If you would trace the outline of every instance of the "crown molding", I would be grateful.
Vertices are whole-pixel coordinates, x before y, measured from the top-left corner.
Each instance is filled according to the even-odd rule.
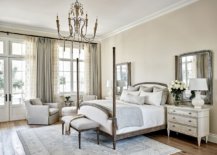
[[[137,26],[145,23],[155,19],[159,17],[169,13],[177,10],[184,7],[196,2],[200,0],[183,0],[179,2],[169,6],[164,9],[158,11],[141,19],[138,20],[127,25],[117,29],[104,35],[100,36],[101,41],[105,39],[113,36],[118,34],[122,32],[130,29]]]
[[[57,37],[57,32],[54,30],[46,28],[33,26],[29,26],[15,23],[11,23],[5,22],[0,21],[0,29],[13,32],[18,32],[20,33],[25,32],[26,34],[30,34],[41,35],[51,37]]]

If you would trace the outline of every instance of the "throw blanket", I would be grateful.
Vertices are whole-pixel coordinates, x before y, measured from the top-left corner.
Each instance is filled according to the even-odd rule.
[[[116,106],[116,112],[117,124],[116,124],[118,129],[121,129],[127,127],[140,127],[144,125],[143,122],[143,117],[142,112],[140,108],[136,106],[128,104],[125,104],[122,102],[117,101]],[[92,106],[97,108],[105,112],[108,116],[108,117],[112,118],[113,113],[112,112],[112,101],[110,100],[94,100],[92,101],[86,101],[82,103],[81,103],[80,107],[82,108],[82,106]]]
[[[65,133],[69,135],[70,134],[69,130],[70,132],[70,124],[73,120],[85,117],[84,115],[80,114],[73,116],[64,116],[62,119],[63,122],[64,120],[64,125]]]

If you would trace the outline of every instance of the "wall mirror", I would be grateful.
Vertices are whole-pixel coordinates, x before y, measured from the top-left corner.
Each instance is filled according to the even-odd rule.
[[[118,95],[122,93],[123,89],[127,89],[127,87],[131,85],[131,63],[129,62],[124,62],[126,63],[122,63],[116,64],[116,71],[117,75],[116,73],[117,85],[117,93]]]
[[[189,80],[192,78],[205,78],[207,79],[208,91],[206,91],[202,92],[203,98],[205,102],[205,104],[212,104],[213,102],[213,86],[212,82],[213,80],[212,57],[212,52],[208,50],[204,50],[200,51],[182,54],[178,56],[175,56],[176,66],[176,72],[175,70],[176,75],[176,79],[183,81],[188,87],[189,85]],[[194,92],[191,91],[187,89],[183,94],[183,100],[186,101],[191,101],[192,97],[194,96]]]

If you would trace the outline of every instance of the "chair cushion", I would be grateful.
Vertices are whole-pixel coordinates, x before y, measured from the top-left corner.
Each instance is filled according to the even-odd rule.
[[[37,99],[30,99],[30,103],[33,105],[42,105],[43,104],[39,98],[35,98]]]
[[[66,107],[62,108],[62,116],[68,116],[76,114],[76,107]]]
[[[86,130],[95,128],[99,127],[99,124],[96,122],[92,120],[85,118],[79,118],[77,119],[76,119],[71,122],[71,126],[76,129],[79,130]]]
[[[55,114],[58,113],[59,110],[56,108],[49,108],[49,114],[50,116]]]
[[[61,121],[66,122],[70,122],[74,117],[75,116],[63,116],[61,119]]]

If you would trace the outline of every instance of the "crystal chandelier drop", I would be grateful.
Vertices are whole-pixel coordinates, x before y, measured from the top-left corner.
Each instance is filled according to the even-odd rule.
[[[63,36],[60,32],[60,24],[58,14],[56,20],[58,35],[59,38],[65,40],[70,40],[75,41],[73,40],[81,41],[85,41],[89,42],[93,41],[96,35],[97,28],[98,24],[98,19],[96,19],[96,20],[93,32],[93,36],[89,37],[87,36],[88,20],[88,14],[86,14],[86,17],[83,17],[84,13],[83,9],[83,5],[76,0],[76,2],[71,4],[71,7],[68,14],[68,18],[69,34],[68,36]]]

